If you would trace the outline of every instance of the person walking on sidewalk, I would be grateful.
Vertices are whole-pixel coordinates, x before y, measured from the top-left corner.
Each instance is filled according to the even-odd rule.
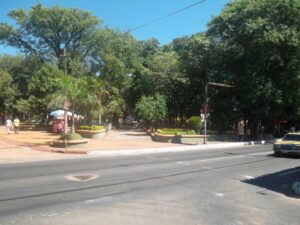
[[[12,129],[12,122],[10,118],[7,118],[5,122],[5,125],[7,130],[7,134],[10,134],[10,132]]]
[[[16,117],[13,122],[13,123],[15,134],[19,134],[20,120],[19,121],[18,117]]]
[[[243,141],[244,140],[244,136],[245,132],[244,128],[242,124],[241,123],[238,127],[238,131],[239,141]]]

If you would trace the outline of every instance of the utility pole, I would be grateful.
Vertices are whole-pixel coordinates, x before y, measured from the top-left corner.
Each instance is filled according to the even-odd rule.
[[[68,126],[67,109],[67,89],[65,85],[64,90],[64,107],[63,105],[64,113],[64,132],[65,136],[64,140],[65,144],[65,149],[67,152],[67,137],[66,137],[68,130]],[[66,51],[65,47],[63,52],[64,62],[64,74],[67,75],[67,62],[66,55]]]
[[[204,133],[203,144],[206,144],[206,140],[207,128],[207,113],[208,101],[207,97],[208,93],[207,94],[208,90],[208,83],[206,83],[205,88],[205,96],[204,111]]]

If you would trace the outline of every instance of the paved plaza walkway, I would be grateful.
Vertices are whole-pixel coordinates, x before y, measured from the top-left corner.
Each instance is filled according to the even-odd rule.
[[[57,139],[59,135],[46,132],[47,131],[39,131],[21,130],[19,134],[14,134],[14,132],[7,133],[4,126],[0,126],[0,163],[7,162],[14,162],[38,160],[46,160],[78,157],[77,153],[84,154],[90,151],[107,151],[111,150],[156,148],[183,146],[178,144],[154,142],[143,130],[115,130],[109,131],[104,139],[98,140],[88,139],[88,143],[85,147],[79,148],[68,148],[66,152],[64,148],[54,148],[49,146],[49,144],[52,140]],[[61,154],[63,153],[72,153],[74,154]]]
[[[55,148],[50,146],[51,141],[59,138],[59,135],[42,131],[21,130],[19,134],[14,134],[14,132],[8,134],[4,126],[0,126],[0,163],[21,162],[27,161],[50,160],[83,157],[83,154],[114,155],[141,154],[147,153],[170,152],[178,151],[197,150],[211,148],[238,147],[236,146],[265,144],[265,141],[236,142],[210,142],[206,145],[189,145],[169,143],[154,142],[146,132],[142,130],[113,130],[108,132],[102,140],[88,139],[88,144],[80,148]]]

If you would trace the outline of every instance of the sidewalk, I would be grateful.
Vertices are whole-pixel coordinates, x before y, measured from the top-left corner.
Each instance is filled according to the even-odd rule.
[[[169,143],[154,142],[144,131],[125,130],[113,130],[108,133],[105,138],[100,140],[88,139],[88,143],[85,147],[77,148],[68,148],[67,151],[63,148],[58,148],[50,147],[49,144],[52,140],[57,139],[59,135],[45,132],[47,131],[20,131],[20,134],[14,134],[12,131],[11,134],[7,134],[4,126],[0,126],[0,162],[7,162],[35,160],[42,160],[68,158],[78,157],[78,154],[94,154],[106,156],[110,155],[127,155],[151,153],[196,150],[211,148],[236,147],[251,144],[261,144],[256,142],[241,142],[237,143],[219,142],[210,142],[206,145],[188,145]],[[73,153],[71,154],[60,154],[62,153]]]
[[[32,131],[20,131],[20,134],[16,135],[14,132],[10,132],[8,135],[4,126],[0,126],[0,163],[6,163],[25,162],[47,160],[53,160],[60,159],[75,158],[79,155],[53,153],[51,148],[47,144],[48,142],[57,137],[55,135],[47,134],[46,132]]]
[[[28,161],[61,159],[81,157],[79,154],[87,154],[93,151],[109,151],[129,149],[159,148],[181,146],[180,144],[165,143],[153,142],[149,136],[145,132],[123,131],[110,131],[103,140],[98,140],[88,139],[88,143],[87,146],[80,148],[68,148],[66,152],[64,148],[58,148],[50,147],[49,144],[52,140],[57,139],[59,135],[46,132],[47,131],[37,131],[21,130],[19,134],[14,134],[14,132],[7,133],[4,126],[0,126],[0,163],[21,162]],[[73,154],[61,154],[63,153],[71,153]]]

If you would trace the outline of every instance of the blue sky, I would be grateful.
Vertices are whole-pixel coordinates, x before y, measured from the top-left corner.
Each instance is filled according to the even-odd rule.
[[[4,22],[13,23],[6,14],[11,10],[21,8],[28,9],[35,4],[40,3],[46,6],[53,6],[58,4],[65,7],[78,8],[90,11],[96,16],[103,20],[103,25],[123,31],[127,31],[140,25],[197,2],[198,0],[0,0],[0,22]],[[158,39],[161,44],[166,44],[171,42],[175,38],[189,35],[206,30],[206,26],[213,16],[217,16],[219,14],[226,3],[230,2],[230,0],[208,0],[203,3],[153,24],[132,32],[133,35],[139,40],[145,40],[153,37]],[[9,54],[16,54],[16,50],[12,48],[0,45],[0,54],[6,53]]]

